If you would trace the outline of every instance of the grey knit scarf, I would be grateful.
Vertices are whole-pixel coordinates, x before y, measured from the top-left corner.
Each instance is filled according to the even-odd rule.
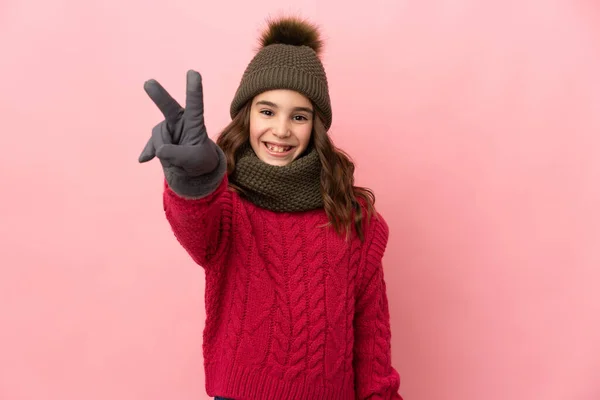
[[[229,178],[231,182],[240,187],[244,191],[241,195],[259,207],[278,212],[294,212],[311,210],[323,207],[320,181],[321,165],[318,155],[314,147],[309,148],[305,153],[291,163],[285,166],[275,166],[265,163],[258,158],[248,143],[240,149],[240,154],[234,171]]]

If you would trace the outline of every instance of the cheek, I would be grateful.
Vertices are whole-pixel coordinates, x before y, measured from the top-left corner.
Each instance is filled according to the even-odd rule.
[[[257,140],[260,136],[261,132],[260,123],[259,123],[255,120],[257,119],[251,118],[249,122],[249,131],[250,141],[253,142]]]
[[[256,154],[258,154],[260,150],[259,137],[260,139],[261,133],[260,128],[256,121],[256,120],[251,117],[249,123],[249,141],[250,145]]]
[[[302,146],[303,147],[307,147],[311,137],[312,129],[312,123],[310,126],[308,125],[301,130],[298,135],[299,140]]]

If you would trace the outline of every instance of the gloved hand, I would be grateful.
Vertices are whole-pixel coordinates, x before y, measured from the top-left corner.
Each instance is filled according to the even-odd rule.
[[[206,188],[198,192],[200,182],[186,182],[195,188],[184,188],[186,178],[204,177],[201,181],[214,184],[214,180],[208,175],[215,174],[220,175],[213,178],[221,178],[224,173],[224,157],[222,152],[214,142],[208,137],[204,121],[202,78],[198,72],[189,69],[187,74],[186,107],[182,108],[174,98],[155,80],[151,79],[144,84],[144,89],[166,118],[153,128],[151,137],[139,157],[139,162],[143,163],[151,160],[156,156],[162,164],[167,180],[177,192],[188,195],[198,195],[205,194]]]

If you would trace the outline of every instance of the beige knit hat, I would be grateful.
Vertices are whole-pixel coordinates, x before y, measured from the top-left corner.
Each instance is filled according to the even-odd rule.
[[[323,114],[325,118],[325,128],[329,130],[332,120],[332,114],[326,73],[319,57],[322,44],[317,27],[303,20],[292,17],[287,17],[271,21],[261,37],[261,47],[247,67],[231,104],[230,113],[233,119],[246,102],[262,92],[277,89],[288,89],[297,91],[308,97]]]

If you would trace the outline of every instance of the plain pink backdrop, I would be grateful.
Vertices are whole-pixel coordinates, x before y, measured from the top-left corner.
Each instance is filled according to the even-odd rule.
[[[207,124],[212,137],[229,121],[228,107],[266,16],[294,11],[321,24],[326,42],[324,61],[329,76],[334,114],[331,136],[356,160],[358,182],[376,190],[378,207],[392,228],[385,264],[392,317],[393,363],[402,376],[401,394],[408,400],[600,400],[600,156],[600,6],[594,1],[373,0],[365,2],[331,1],[144,1],[4,0],[0,5],[0,112],[2,118],[0,224],[0,400],[205,399],[201,344],[204,317],[204,274],[177,244],[164,217],[161,202],[162,178],[159,164],[139,165],[136,160],[160,114],[141,88],[145,79],[156,78],[178,99],[184,101],[186,69],[195,68],[204,76]]]

